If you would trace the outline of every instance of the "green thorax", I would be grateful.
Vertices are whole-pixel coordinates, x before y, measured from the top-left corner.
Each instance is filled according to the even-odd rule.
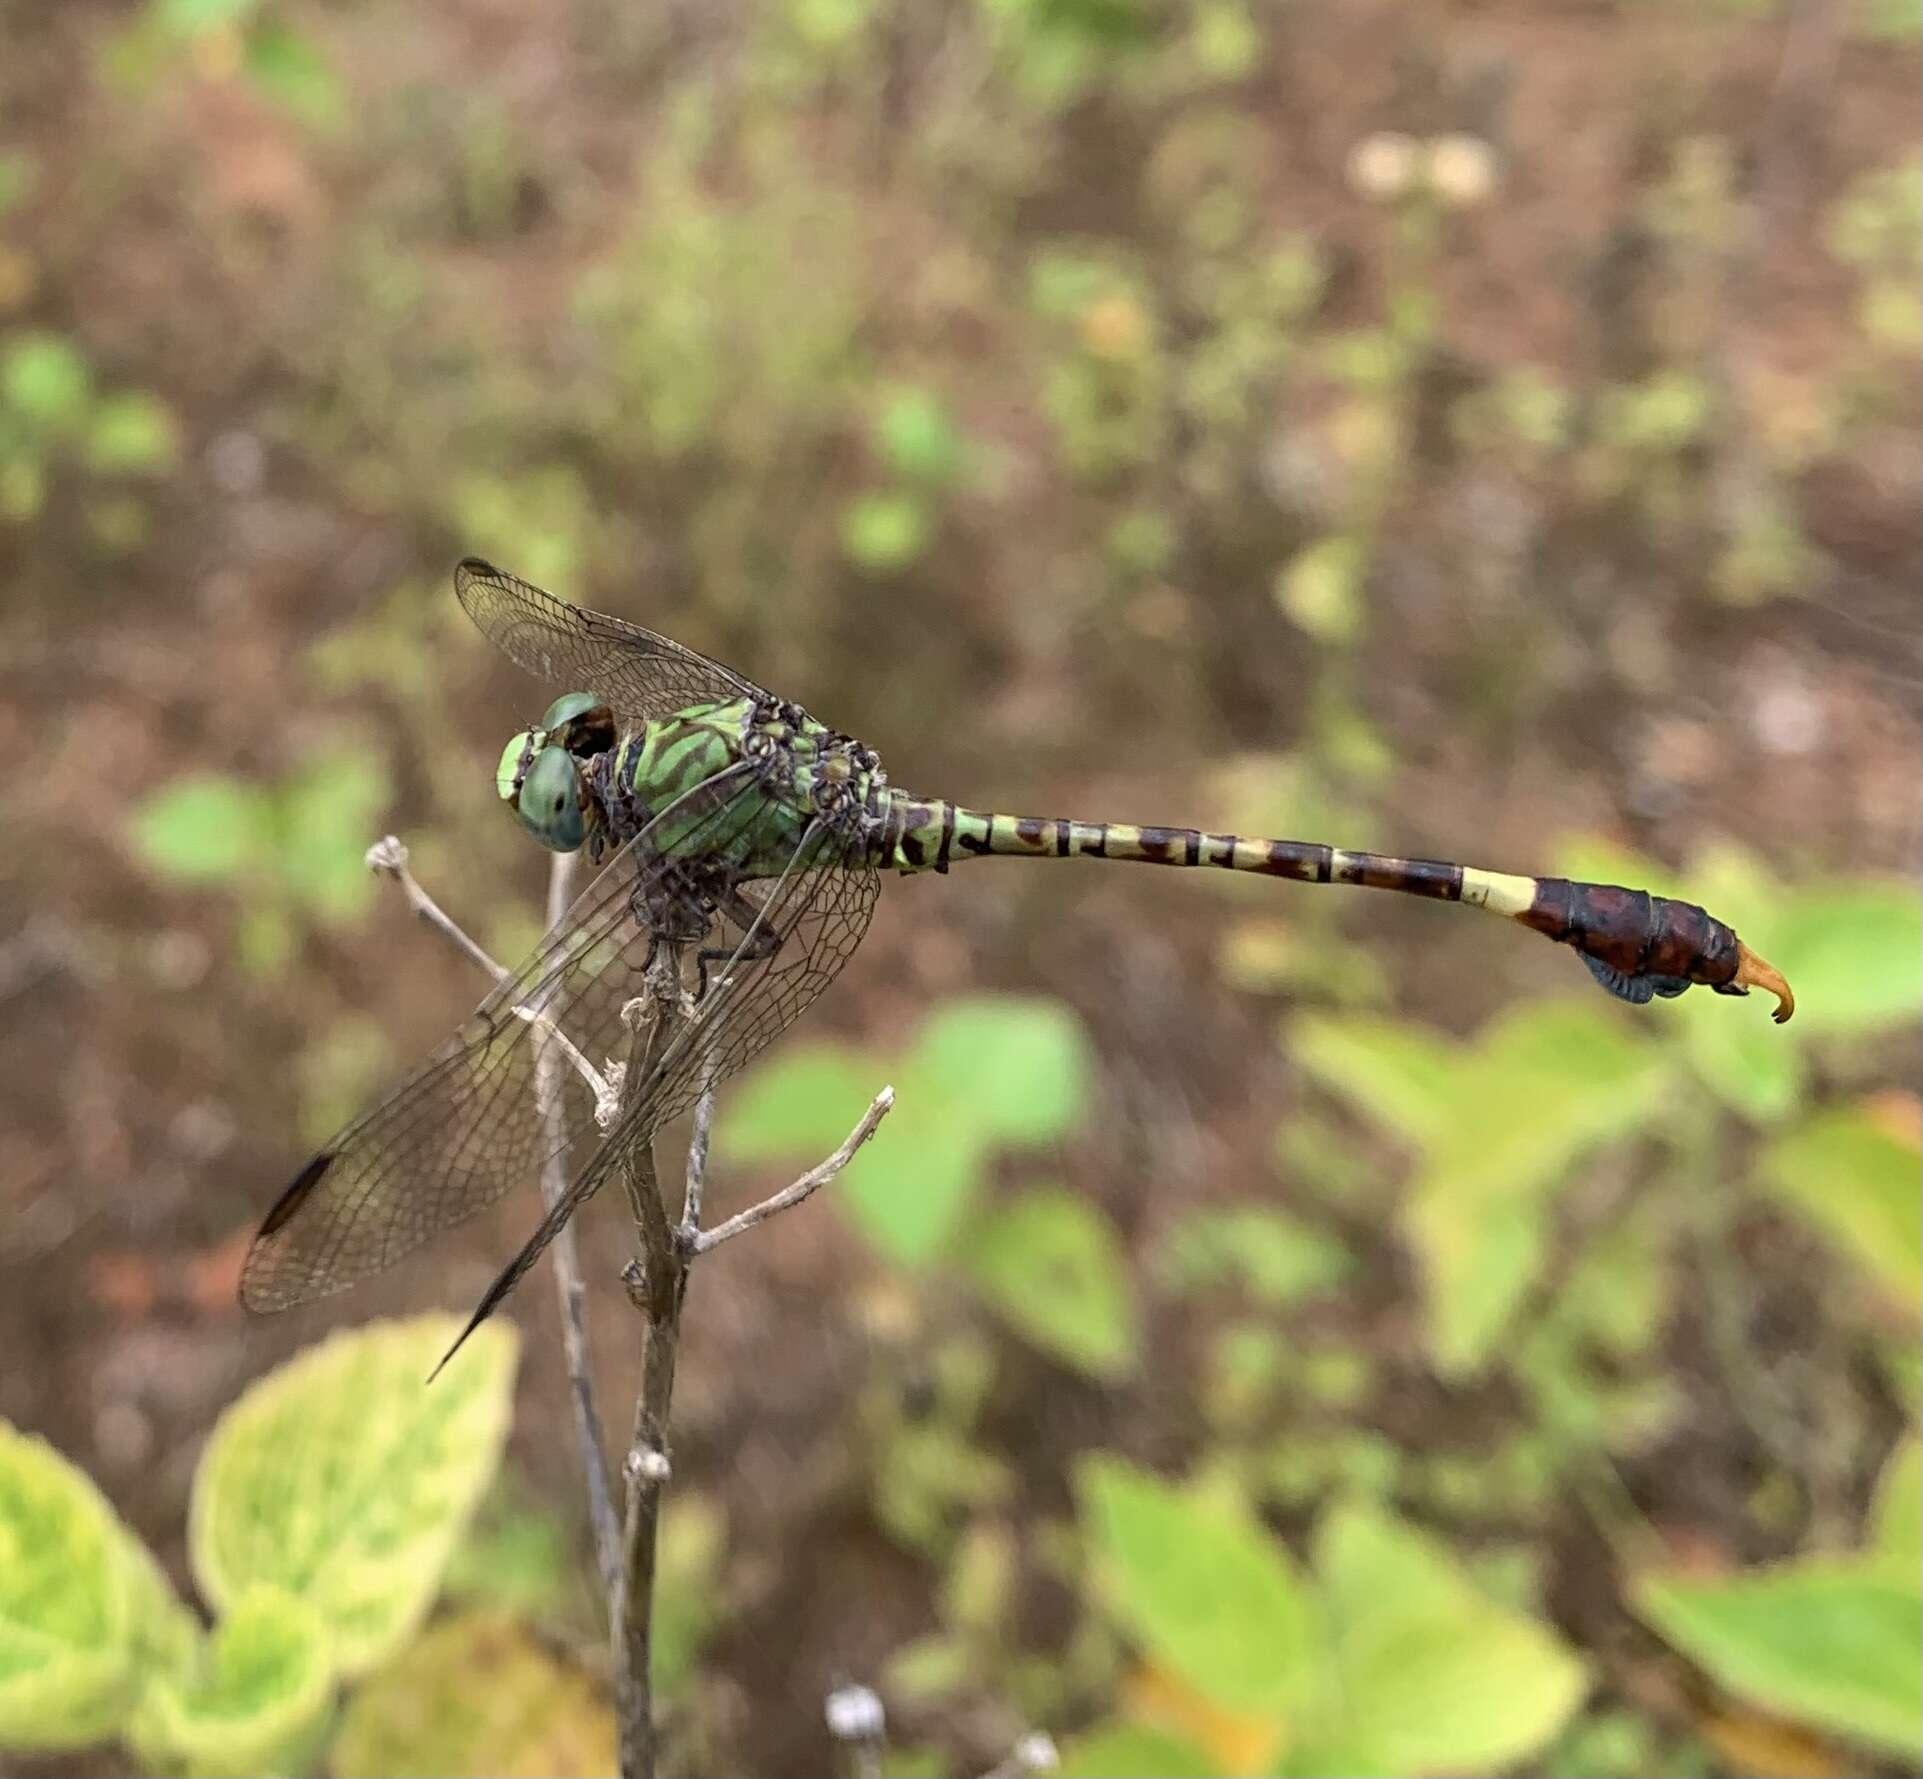
[[[789,864],[810,828],[825,820],[837,826],[864,819],[883,782],[872,753],[792,707],[742,699],[693,706],[624,732],[613,751],[599,810],[611,839],[620,844],[652,820],[651,850],[719,863],[749,878],[779,875]]]

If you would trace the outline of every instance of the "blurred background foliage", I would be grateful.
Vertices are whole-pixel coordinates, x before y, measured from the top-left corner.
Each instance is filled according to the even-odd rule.
[[[719,4],[0,3],[0,730],[17,765],[0,792],[0,1419],[0,1548],[72,1559],[0,1566],[0,1742],[33,1771],[137,1770],[594,1771],[607,1764],[595,1617],[548,1296],[532,1288],[503,1464],[475,1437],[458,1476],[397,1477],[371,1528],[249,1465],[249,1381],[336,1322],[475,1294],[528,1217],[525,1202],[328,1312],[250,1326],[232,1306],[240,1245],[296,1156],[450,1027],[478,987],[375,892],[360,852],[394,828],[431,889],[498,954],[536,937],[541,865],[493,805],[491,750],[544,701],[464,630],[447,566],[467,550],[716,652],[879,747],[897,781],[1005,808],[1208,824],[1637,882],[1706,902],[1790,974],[1797,1021],[1705,996],[1631,1012],[1596,996],[1567,957],[1450,911],[1171,874],[1001,865],[894,887],[836,994],[723,1107],[716,1194],[745,1201],[835,1143],[885,1079],[899,1109],[830,1195],[703,1266],[684,1348],[662,1655],[678,1767],[820,1771],[823,1692],[852,1674],[889,1703],[892,1772],[983,1771],[1041,1727],[1074,1773],[1822,1773],[1918,1765],[1919,912],[1918,9],[1912,0],[1319,5],[1258,0],[726,0]],[[618,1405],[636,1364],[614,1214],[588,1222],[602,1387]],[[458,1417],[502,1353],[382,1412]],[[307,1566],[261,1559],[274,1506],[304,1514]]]

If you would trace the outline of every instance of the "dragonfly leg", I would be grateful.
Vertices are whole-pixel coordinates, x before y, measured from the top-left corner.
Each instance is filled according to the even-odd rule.
[[[717,900],[717,906],[744,934],[743,942],[735,946],[705,947],[696,953],[697,975],[696,1002],[705,999],[708,987],[708,967],[710,963],[759,962],[775,956],[781,947],[782,936],[762,915],[761,911],[737,889],[727,889]]]

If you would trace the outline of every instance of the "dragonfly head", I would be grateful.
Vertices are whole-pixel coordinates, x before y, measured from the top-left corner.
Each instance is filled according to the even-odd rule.
[[[590,813],[582,782],[582,763],[614,745],[615,724],[611,708],[591,694],[572,693],[554,701],[537,727],[517,733],[506,746],[497,767],[497,792],[541,845],[557,852],[574,852],[585,842]]]

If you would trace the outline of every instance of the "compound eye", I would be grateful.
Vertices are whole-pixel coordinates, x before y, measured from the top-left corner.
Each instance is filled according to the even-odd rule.
[[[563,747],[546,746],[536,755],[521,783],[515,810],[521,822],[544,847],[557,852],[574,852],[584,843],[586,823],[579,772],[574,759]]]
[[[615,739],[615,722],[612,708],[592,694],[576,692],[564,695],[555,700],[543,717],[541,726],[551,741],[578,757],[587,757],[612,747]]]

